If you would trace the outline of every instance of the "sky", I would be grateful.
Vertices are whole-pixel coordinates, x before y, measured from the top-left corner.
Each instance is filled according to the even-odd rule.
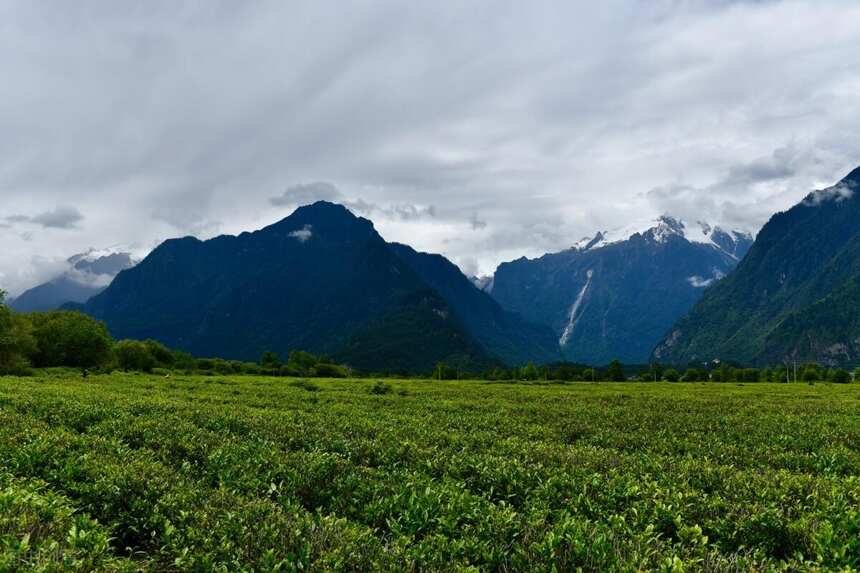
[[[67,257],[92,248],[130,249],[139,257],[169,237],[193,235],[203,238],[261,228],[290,214],[298,205],[320,199],[339,201],[372,220],[384,238],[448,256],[467,274],[489,274],[502,261],[565,249],[587,234],[666,214],[754,232],[774,213],[800,201],[811,190],[831,185],[860,163],[860,5],[857,1],[727,1],[637,0],[372,2],[58,1],[0,0],[0,287],[14,295],[62,271]]]

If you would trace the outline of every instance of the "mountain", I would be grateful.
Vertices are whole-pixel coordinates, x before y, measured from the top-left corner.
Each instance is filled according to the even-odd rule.
[[[493,285],[493,276],[471,276],[469,280],[480,290],[486,292],[491,292]]]
[[[91,250],[71,257],[67,261],[69,267],[66,271],[47,282],[27,290],[12,301],[10,306],[20,312],[46,311],[59,308],[66,303],[82,303],[103,290],[117,273],[134,265],[134,261],[129,253],[121,252]]]
[[[860,181],[859,167],[832,187],[813,192],[788,211],[776,214],[762,229],[747,256],[732,274],[708,291],[695,307],[673,327],[654,350],[654,357],[670,364],[719,359],[754,364],[776,364],[784,360],[816,361],[831,365],[860,363],[860,199],[856,194]]]
[[[390,247],[403,260],[431,287],[439,293],[449,303],[468,331],[493,355],[501,357],[511,364],[523,364],[527,362],[547,363],[560,358],[554,335],[548,327],[535,325],[527,322],[518,315],[504,310],[492,297],[475,286],[456,266],[443,256],[418,252],[406,245],[394,243]]]
[[[551,326],[565,360],[596,364],[618,359],[626,363],[644,363],[654,346],[680,316],[688,311],[708,287],[723,277],[743,258],[752,241],[751,235],[726,231],[704,223],[689,224],[666,215],[647,225],[597,233],[594,237],[585,237],[570,249],[533,259],[522,258],[499,266],[492,280],[491,294],[504,308],[519,313],[528,320]]]
[[[542,332],[501,309],[442,257],[416,253],[407,247],[387,244],[367,219],[359,218],[338,204],[320,202],[300,208],[283,220],[258,231],[203,241],[189,237],[165,241],[138,265],[119,274],[110,286],[82,307],[84,311],[105,321],[115,337],[152,338],[195,354],[256,361],[266,349],[285,355],[293,348],[328,354],[359,369],[429,371],[440,360],[468,369],[484,368],[498,363],[494,355],[508,350],[545,356],[543,347],[530,345],[521,332]]]

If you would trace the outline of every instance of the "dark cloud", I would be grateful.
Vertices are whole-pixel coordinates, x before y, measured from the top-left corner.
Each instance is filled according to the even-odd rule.
[[[68,229],[74,228],[85,218],[75,207],[67,206],[60,206],[51,211],[44,212],[34,216],[30,220],[34,223],[40,225],[45,228]]]
[[[10,228],[13,224],[22,223],[28,223],[38,225],[47,229],[73,229],[85,218],[78,209],[68,206],[58,206],[52,210],[43,212],[33,216],[20,215],[12,215],[4,218],[5,226]]]

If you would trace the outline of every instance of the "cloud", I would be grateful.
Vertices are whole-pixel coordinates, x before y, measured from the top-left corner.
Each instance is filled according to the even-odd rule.
[[[838,203],[853,197],[855,192],[854,186],[849,183],[839,183],[839,184],[820,190],[815,191],[808,196],[804,201],[804,205],[814,207],[820,206],[824,202],[829,201],[833,201]]]
[[[280,195],[269,199],[270,203],[275,206],[298,206],[310,204],[320,200],[333,201],[339,201],[342,197],[340,192],[332,183],[326,182],[315,182],[304,184],[298,184],[290,186]]]
[[[78,223],[85,218],[76,208],[68,206],[58,206],[52,210],[43,212],[33,216],[19,215],[12,215],[4,218],[6,228],[10,227],[14,224],[21,223],[29,223],[39,225],[47,229],[72,229],[76,228]]]
[[[473,213],[469,218],[468,222],[472,230],[479,230],[483,229],[487,227],[487,222],[479,219],[477,213]]]
[[[45,228],[68,229],[75,228],[79,222],[83,220],[84,216],[75,207],[67,206],[59,206],[53,210],[41,213],[31,218],[31,222],[38,224]]]
[[[289,233],[289,236],[297,239],[300,243],[304,243],[310,239],[313,234],[312,229],[312,225],[308,224],[301,229],[293,231]]]
[[[427,218],[434,218],[436,215],[436,209],[433,205],[395,204],[381,205],[365,201],[361,199],[355,199],[353,200],[343,200],[344,205],[354,212],[367,217],[380,217],[400,221],[415,221]]]
[[[42,222],[76,227],[60,241],[36,222],[0,220],[0,268],[10,291],[25,286],[19,272],[34,254],[61,258],[105,241],[150,246],[177,234],[237,233],[265,226],[284,214],[272,212],[320,199],[338,201],[371,218],[385,238],[475,263],[484,275],[502,261],[568,247],[579,237],[668,211],[725,226],[755,229],[773,213],[801,200],[812,190],[830,186],[860,162],[860,62],[844,55],[860,52],[860,4],[841,0],[734,1],[610,0],[595,3],[540,0],[528,3],[469,2],[411,3],[385,0],[369,3],[247,3],[151,2],[136,12],[116,10],[110,2],[91,2],[83,8],[14,0],[0,7],[2,22],[14,22],[0,33],[0,158],[1,214],[51,213],[58,205],[74,205],[86,220],[46,219]],[[20,235],[22,228],[35,232],[27,242]]]

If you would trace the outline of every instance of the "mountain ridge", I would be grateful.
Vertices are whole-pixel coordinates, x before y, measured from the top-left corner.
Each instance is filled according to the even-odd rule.
[[[715,226],[702,226],[696,231],[679,219],[663,216],[644,231],[637,225],[615,233],[599,232],[576,243],[573,247],[532,259],[524,257],[500,265],[493,276],[491,294],[505,308],[520,314],[530,321],[550,326],[556,335],[564,358],[573,362],[604,363],[617,359],[631,363],[640,363],[647,360],[654,345],[672,324],[692,306],[706,288],[723,277],[742,258],[752,241],[749,235],[738,232],[726,232]]]
[[[393,368],[427,371],[439,360],[466,367],[483,368],[498,362],[475,334],[466,328],[455,307],[464,305],[446,300],[413,266],[430,255],[409,254],[383,240],[368,219],[358,217],[341,205],[322,201],[297,208],[292,214],[261,229],[234,235],[223,235],[204,241],[191,237],[165,240],[136,267],[119,274],[109,288],[85,304],[82,310],[105,321],[116,337],[155,338],[171,346],[200,355],[217,355],[229,358],[256,359],[268,349],[284,354],[297,349],[329,354],[359,369]],[[469,296],[485,297],[459,271],[459,281],[474,290]]]
[[[851,322],[856,314],[856,290],[851,286],[860,274],[860,202],[856,194],[860,179],[860,167],[832,186],[812,192],[790,209],[775,214],[760,231],[748,255],[735,271],[706,294],[698,304],[671,329],[654,349],[653,358],[673,362],[709,360],[715,358],[758,364],[794,359],[815,360],[830,364],[852,363],[860,358],[860,333]],[[830,296],[830,304],[838,303],[843,315],[828,315],[826,302]]]

